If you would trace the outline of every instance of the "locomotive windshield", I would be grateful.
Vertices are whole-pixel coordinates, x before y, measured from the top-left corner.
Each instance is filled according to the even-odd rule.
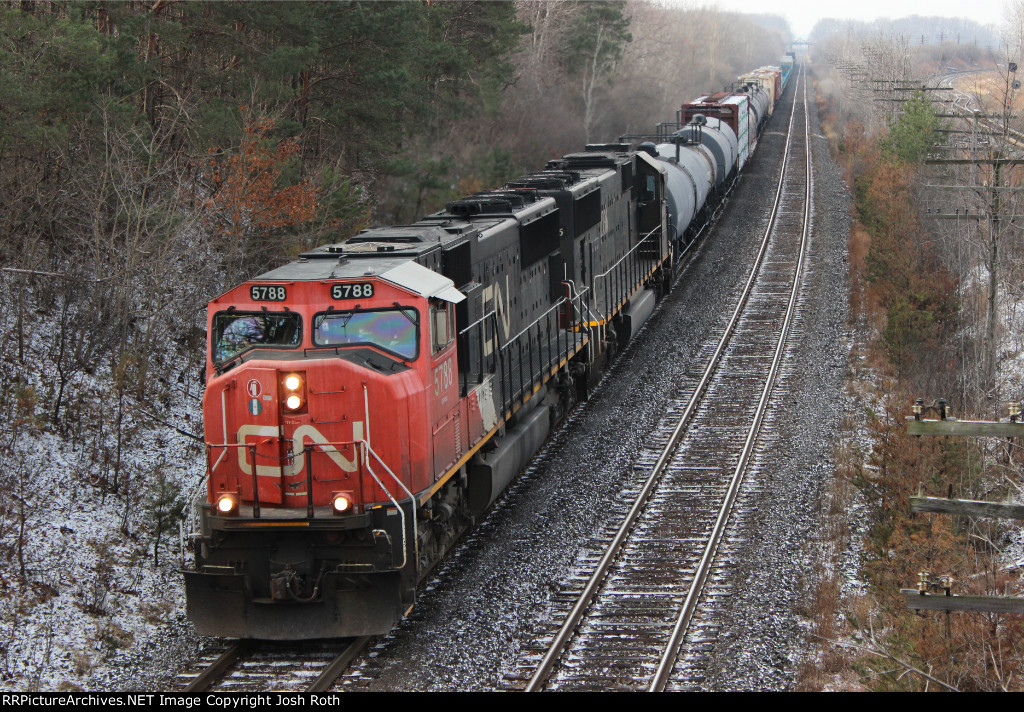
[[[299,315],[294,313],[252,312],[223,312],[215,315],[213,322],[213,360],[218,366],[251,348],[262,346],[293,348],[301,343],[301,321]]]
[[[406,360],[414,360],[418,353],[418,312],[411,308],[359,311],[335,311],[317,314],[314,318],[313,342],[317,346],[367,345],[375,346]]]

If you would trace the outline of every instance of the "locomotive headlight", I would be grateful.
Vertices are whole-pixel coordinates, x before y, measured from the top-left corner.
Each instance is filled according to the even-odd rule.
[[[283,404],[287,412],[294,413],[299,412],[304,410],[306,406],[306,394],[305,373],[303,372],[281,374],[279,383],[282,390]]]
[[[335,492],[332,496],[332,505],[333,513],[337,515],[343,514],[353,510],[354,499],[352,492]]]
[[[218,513],[222,515],[229,515],[233,513],[237,513],[238,505],[237,494],[229,493],[219,495],[216,501],[216,508]]]

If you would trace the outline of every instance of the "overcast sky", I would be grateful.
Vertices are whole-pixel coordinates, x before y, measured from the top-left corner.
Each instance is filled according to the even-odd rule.
[[[798,36],[806,36],[818,20],[827,17],[864,20],[904,17],[914,15],[948,17],[967,17],[982,24],[1001,24],[1007,0],[847,0],[840,2],[825,0],[790,0],[768,4],[761,0],[683,0],[683,4],[690,5],[716,6],[720,9],[751,13],[767,13],[785,15],[794,33]]]

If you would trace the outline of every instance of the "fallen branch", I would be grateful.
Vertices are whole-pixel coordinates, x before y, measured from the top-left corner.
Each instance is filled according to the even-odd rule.
[[[873,648],[851,643],[847,643],[838,641],[812,634],[815,637],[838,646],[854,649],[891,660],[909,671],[917,673],[926,679],[942,686],[951,691],[960,692],[959,689],[897,658],[880,646],[872,637],[871,642],[878,648]]]
[[[186,431],[176,426],[162,418],[145,409],[140,406],[129,403],[127,403],[128,407],[132,410],[136,411],[142,415],[160,424],[170,428],[183,435],[201,443],[205,443],[205,440],[201,437]]]

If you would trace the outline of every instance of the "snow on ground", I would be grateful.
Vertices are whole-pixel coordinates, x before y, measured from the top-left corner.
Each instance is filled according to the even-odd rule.
[[[999,369],[1000,392],[1004,394],[1004,400],[1015,400],[1020,403],[1024,402],[1024,299],[1021,294],[1011,294],[1003,299],[1000,311],[1002,334]],[[1008,570],[1024,571],[1024,527],[1016,527],[1008,536],[1009,542],[1003,553],[1003,562]],[[1010,480],[1017,490],[1013,498],[1015,503],[1024,504],[1024,479]],[[1023,443],[1018,440],[1015,444],[1014,460],[1018,462],[1024,460]]]
[[[120,400],[121,449],[119,463],[117,441],[118,401],[109,364],[73,375],[66,389],[60,427],[51,418],[55,382],[52,343],[56,329],[51,315],[27,309],[23,363],[18,361],[14,280],[0,281],[0,347],[3,417],[0,427],[0,604],[0,690],[89,690],[89,680],[119,666],[125,655],[183,617],[184,605],[177,526],[162,535],[158,567],[154,561],[155,529],[152,518],[157,506],[159,473],[166,479],[163,498],[172,504],[199,483],[204,472],[202,444],[153,419],[153,415],[189,433],[201,435],[200,392],[195,371],[183,354],[168,355],[149,377],[150,393],[161,393],[156,403],[140,402],[133,389]]]

